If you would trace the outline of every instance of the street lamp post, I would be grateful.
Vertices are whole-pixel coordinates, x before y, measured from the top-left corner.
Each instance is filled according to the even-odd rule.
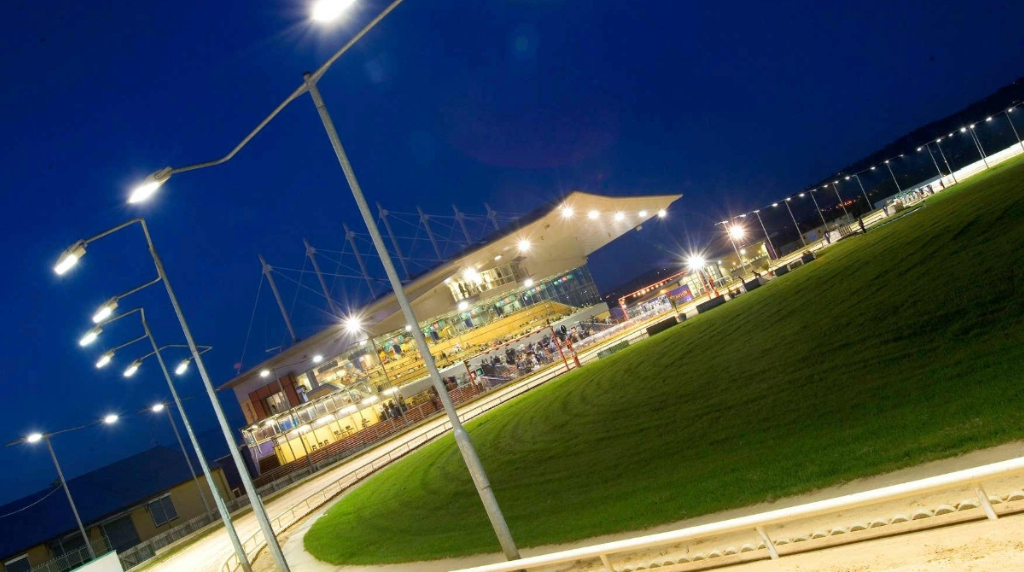
[[[214,519],[212,511],[202,490],[200,483],[182,439],[173,418],[171,411],[162,402],[149,408],[152,412],[158,414],[161,412],[165,412],[170,425],[185,458],[189,470],[196,485],[207,514],[212,520]],[[211,488],[211,494],[216,496],[216,490]]]
[[[840,205],[844,212],[845,217],[850,215],[846,208],[843,200],[838,190],[837,181],[832,181],[832,185]]]
[[[828,229],[828,225],[818,204],[814,195],[815,189],[811,189],[809,192],[816,209],[822,222],[826,232]]]
[[[872,209],[872,204],[870,200],[860,179],[858,174],[853,174],[852,176],[858,183],[860,189],[866,201],[869,213]],[[847,177],[848,180],[851,177]]]
[[[753,211],[757,218],[764,233],[766,239],[773,253],[778,257],[778,253],[775,248],[768,234],[765,226],[762,219],[759,214],[759,210],[755,210]]]
[[[926,148],[939,176],[940,182],[943,176],[943,174],[937,163],[936,159],[930,148],[930,143],[926,143],[923,147],[919,147],[918,151],[922,150],[922,148]]]
[[[747,271],[747,264],[741,255],[741,254],[735,241],[736,238],[742,238],[746,231],[740,226],[734,224],[730,226],[725,225],[730,225],[730,221],[722,221],[721,223],[725,229],[735,253],[741,264],[741,269],[745,274]],[[740,280],[743,281],[741,274]]]
[[[129,199],[129,203],[137,203],[150,198],[161,184],[174,174],[222,164],[229,160],[290,103],[307,91],[311,95],[367,227],[408,324],[418,324],[375,222],[349,163],[316,84],[319,79],[340,56],[404,0],[394,0],[389,6],[365,26],[313,73],[304,75],[304,82],[223,158],[173,169],[169,167],[162,169],[151,175],[139,186],[134,189]],[[519,553],[499,507],[486,474],[469,437],[460,421],[429,352],[424,336],[418,327],[414,327],[412,333],[453,428],[454,436],[507,559],[518,559]],[[259,501],[249,478],[243,478],[272,555],[281,572],[288,572],[287,564],[264,512],[255,508]],[[214,406],[226,438],[231,442],[229,430],[219,407]],[[208,383],[205,370],[197,359],[211,399],[216,401],[212,386]],[[232,446],[232,452],[241,473],[247,477],[236,449]],[[175,307],[185,332],[187,328],[175,301]],[[186,333],[188,341],[192,345],[191,335]]]
[[[243,460],[233,440],[231,431],[212,384],[198,349],[154,245],[146,224],[143,218],[135,218],[85,240],[80,241],[64,252],[53,269],[59,274],[63,274],[70,270],[85,253],[86,245],[136,223],[141,226],[160,281],[164,284],[165,288],[199,372],[222,433],[228,444],[230,453],[240,477],[256,518],[265,537],[269,550],[281,572],[289,572],[287,565],[264,508]],[[248,562],[240,543],[234,547],[242,568],[248,572]],[[225,527],[231,530],[230,519],[225,517]],[[236,535],[231,533],[233,544],[238,540]],[[171,386],[172,395],[176,395],[168,375],[168,381]],[[163,367],[162,358],[157,350],[156,354]]]
[[[804,247],[806,247],[807,243],[805,238],[800,230],[789,204],[792,198],[786,198],[784,201],[785,206],[790,216],[796,230]]]
[[[1004,115],[1005,114],[1019,144],[1024,151],[1024,143],[1022,143],[1021,139],[1016,129],[1011,117],[1009,113],[1015,108],[1011,107],[1004,111]]]
[[[411,332],[427,368],[434,387],[451,422],[454,436],[506,557],[511,560],[519,558],[519,552],[496,499],[485,471],[470,437],[464,428],[433,360],[421,329],[414,326]],[[408,324],[419,324],[366,200],[317,86],[313,74],[306,73],[304,77],[307,89],[317,110],[367,229]]]
[[[961,128],[961,132],[967,132],[970,136],[976,147],[986,167],[986,169],[991,168],[987,161],[987,157],[978,139],[975,134],[975,124],[970,124],[969,128]]]
[[[198,442],[182,402],[174,385],[161,353],[165,348],[186,348],[190,346],[176,344],[157,346],[146,319],[144,308],[138,307],[106,320],[101,325],[108,324],[132,314],[138,313],[145,333],[143,337],[128,343],[130,344],[141,339],[149,339],[153,351],[134,361],[131,367],[137,369],[145,359],[155,356],[166,381],[173,400],[181,416],[186,432],[195,451],[206,481],[235,552],[244,570],[249,571],[249,563],[230,516],[230,512],[220,496],[207,461]],[[207,512],[212,518],[212,514],[203,493],[188,455],[169,410],[167,414],[193,477],[197,486]],[[103,355],[108,361],[113,351],[129,344],[123,344]],[[199,346],[198,355],[210,350],[211,346]]]
[[[942,158],[947,167],[950,172],[950,174],[953,179],[955,184],[958,184],[958,181],[955,175],[955,173],[952,169],[942,149],[940,143],[943,137],[939,137],[941,138],[936,139],[936,146],[940,153],[940,157]]]
[[[902,192],[902,189],[899,184],[890,165],[890,161],[885,159],[884,163],[889,171],[892,178],[898,190],[898,192]]]

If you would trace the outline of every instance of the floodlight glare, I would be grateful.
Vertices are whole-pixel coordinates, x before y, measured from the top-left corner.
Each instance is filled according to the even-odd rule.
[[[44,436],[40,433],[32,433],[25,437],[25,441],[28,443],[35,443],[41,440]]]
[[[113,351],[108,351],[101,356],[98,360],[95,365],[98,368],[102,368],[109,364],[113,357],[114,353]]]
[[[150,175],[139,185],[134,188],[130,194],[128,200],[128,204],[135,204],[143,202],[152,197],[163,183],[171,176],[171,169],[167,167]]]
[[[359,318],[355,316],[351,316],[345,320],[345,326],[346,330],[350,333],[356,333],[360,331],[362,326],[361,322]]]
[[[457,306],[458,311],[464,311],[468,309],[469,307],[469,303],[465,301],[460,301]]]
[[[574,209],[567,205],[561,208],[562,217],[567,219],[572,217],[574,213]]]
[[[119,416],[115,414],[107,414],[103,419],[103,423],[109,425],[113,424],[117,422],[119,418]]]
[[[80,241],[63,252],[54,266],[54,272],[58,275],[63,275],[78,263],[80,259],[85,253],[85,241]]]
[[[157,403],[151,407],[151,411],[155,413],[159,413],[163,411],[165,409],[165,405],[162,403]]]
[[[138,370],[141,364],[140,360],[136,360],[127,367],[123,373],[123,377],[132,377]]]
[[[88,331],[79,341],[79,345],[83,347],[87,346],[95,341],[98,337],[98,336],[103,330],[97,326]]]
[[[657,216],[660,218],[665,218],[667,215],[667,211],[664,209],[662,209],[658,211]]]
[[[109,318],[117,307],[117,297],[110,299],[98,308],[91,318],[94,323],[99,323]]]
[[[179,376],[185,374],[187,370],[189,365],[189,359],[184,359],[176,366],[175,370],[175,374]]]
[[[319,363],[323,361],[323,356],[319,354],[315,354],[312,359],[314,363]]]
[[[730,237],[734,239],[738,239],[742,238],[745,234],[745,229],[738,225],[734,225],[729,228],[729,233]]]
[[[266,378],[270,376],[270,371],[267,369],[262,369],[259,373],[260,377],[262,378]]]
[[[354,0],[319,0],[313,4],[311,16],[314,21],[321,23],[328,23],[333,21],[339,17],[346,9],[354,3]]]
[[[625,218],[625,214],[621,212],[616,212],[614,215],[614,220],[617,221],[623,221]]]
[[[599,216],[599,212],[595,210],[592,210],[588,212],[588,218],[592,220],[596,220]]]
[[[702,257],[698,255],[691,255],[687,260],[687,266],[692,270],[698,270],[703,268],[706,264],[706,260]]]
[[[524,286],[527,287],[532,287],[534,284],[534,280],[530,278],[527,278],[524,282]]]
[[[526,239],[520,239],[517,244],[519,251],[524,253],[529,251],[531,247],[530,241]]]
[[[648,212],[646,210],[642,210],[638,212],[638,216],[642,218],[646,218],[648,216]]]

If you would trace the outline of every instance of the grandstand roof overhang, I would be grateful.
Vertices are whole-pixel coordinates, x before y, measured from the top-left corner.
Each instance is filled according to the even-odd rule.
[[[432,294],[447,280],[470,268],[482,271],[516,258],[531,268],[557,268],[562,261],[585,260],[587,256],[649,220],[682,196],[678,194],[619,197],[605,196],[575,191],[556,203],[549,204],[522,217],[516,222],[501,228],[482,243],[472,245],[435,267],[415,277],[404,285],[407,297],[414,304]],[[259,375],[260,370],[272,369],[277,376],[308,371],[316,366],[312,357],[337,355],[360,338],[346,331],[342,316],[338,322],[240,374],[217,389],[233,388]],[[366,334],[377,336],[391,331],[405,323],[394,293],[390,291],[352,313],[361,316]],[[572,210],[571,216],[567,216],[566,207]],[[418,316],[422,321],[433,316]]]

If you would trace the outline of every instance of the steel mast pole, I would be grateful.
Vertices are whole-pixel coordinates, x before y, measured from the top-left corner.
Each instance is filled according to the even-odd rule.
[[[261,529],[269,551],[280,572],[291,572],[289,568],[265,510],[251,477],[232,436],[232,431],[226,419],[207,371],[189,327],[168,279],[161,260],[156,251],[144,220],[139,218],[158,274],[162,280],[199,372],[222,433],[227,441],[231,455],[250,501],[254,515]]]
[[[813,202],[820,217],[822,221],[826,231],[826,233],[828,229],[828,225],[824,218],[823,214],[820,207],[816,201],[814,194],[814,190],[812,188],[809,192]]]
[[[851,176],[854,177],[858,183],[860,189],[866,201],[868,208],[869,213],[872,209],[873,211],[872,205],[870,199],[867,194],[861,181],[858,174],[855,174]]]
[[[442,255],[435,238],[431,230],[429,223],[429,216],[419,207],[417,207],[421,222],[437,256],[438,261],[442,261]]]
[[[891,168],[889,160],[885,160],[884,163],[889,171],[893,180],[896,185],[898,192],[902,192],[902,189],[899,184],[895,177],[893,170]]]
[[[48,435],[43,436],[57,472],[61,483],[73,512],[77,525],[82,536],[91,559],[95,559],[96,555],[82,522],[76,506],[73,500],[68,486],[56,456]]]
[[[755,210],[754,213],[756,216],[764,233],[766,239],[773,252],[775,253],[776,259],[779,255],[778,252],[775,248],[768,234],[762,219],[759,214],[759,210]]]
[[[975,130],[972,124],[969,129],[969,133],[977,148],[985,165],[987,170],[990,166],[987,161],[987,156],[984,151],[982,145],[981,147],[980,141],[975,134]]]
[[[953,170],[952,169],[941,147],[941,138],[936,140],[936,145],[941,157],[946,165],[955,184],[958,184],[958,181]]]
[[[412,325],[412,334],[452,426],[454,437],[475,484],[489,518],[507,559],[512,560],[519,558],[519,552],[496,499],[483,466],[469,435],[462,425],[457,412],[444,385],[411,305],[406,295],[396,270],[387,251],[380,233],[327,109],[312,74],[306,73],[303,78],[351,190],[356,203],[370,234],[407,323]]]
[[[842,198],[838,190],[837,183],[836,181],[833,181],[832,185],[840,205],[844,212],[844,215],[849,216],[849,212],[847,210],[845,206]]]
[[[203,504],[208,516],[213,520],[214,517],[205,495],[201,489],[201,486],[179,432],[169,408],[164,407],[164,411],[166,412],[169,422],[185,458],[191,474],[199,492]]]
[[[1009,111],[1014,108],[1009,108],[1011,109],[1004,110],[1004,113],[1007,117],[1009,123],[1018,141],[1018,143],[1021,147],[1024,151],[1024,143],[1022,143],[1021,139],[1017,131],[1010,115],[1009,116]]]
[[[209,466],[198,442],[168,370],[146,320],[144,309],[139,308],[140,317],[146,335],[150,342],[166,381],[173,400],[182,418],[186,431],[195,450],[202,470],[206,479],[236,555],[243,569],[247,572],[251,571],[247,556],[241,543],[227,508],[217,491]],[[162,265],[157,271],[162,273]],[[174,434],[178,435],[176,427]],[[155,258],[155,251],[151,250]],[[166,282],[166,278],[162,276],[162,279]],[[198,354],[194,353],[195,360]],[[173,418],[171,422],[174,428]],[[189,460],[189,467],[192,468]]]
[[[407,279],[412,278],[399,244],[394,234],[387,216],[389,214],[387,210],[383,208],[381,204],[377,201],[377,207],[381,218],[387,231],[391,241],[395,249],[396,253]]]
[[[464,214],[459,211],[456,205],[452,205],[455,215],[455,217],[459,224],[463,233],[467,240],[467,246],[473,245],[473,241],[467,228],[465,223],[465,219]]]
[[[800,230],[794,215],[789,205],[790,198],[785,198],[784,203],[793,223],[796,230],[804,247],[808,246],[805,238]]]

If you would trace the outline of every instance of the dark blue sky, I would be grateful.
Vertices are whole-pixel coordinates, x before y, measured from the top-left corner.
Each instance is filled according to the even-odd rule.
[[[950,113],[1022,75],[1024,6],[1006,1],[718,3],[581,0],[408,0],[337,63],[319,84],[366,193],[396,211],[425,210],[447,214],[451,202],[474,214],[488,201],[498,211],[521,213],[574,189],[613,194],[684,193],[664,225],[651,225],[592,258],[592,269],[604,289],[655,264],[667,262],[693,232],[732,209],[750,209],[800,189],[922,124]],[[32,430],[50,430],[91,420],[109,411],[126,413],[167,396],[153,362],[128,382],[118,372],[141,347],[118,356],[117,368],[95,371],[96,350],[139,335],[137,321],[113,326],[89,352],[75,345],[96,305],[153,275],[137,229],[96,243],[76,271],[59,280],[50,269],[58,253],[73,242],[138,214],[146,216],[198,341],[216,346],[206,361],[217,383],[229,379],[242,351],[260,277],[256,253],[286,268],[302,266],[302,236],[324,249],[342,247],[341,220],[361,230],[349,192],[308,96],[294,103],[235,160],[215,169],[173,177],[153,203],[135,211],[123,203],[130,185],[156,169],[219,157],[299,84],[302,71],[313,69],[385,5],[377,0],[359,0],[346,21],[324,30],[308,23],[306,1],[33,2],[13,1],[0,22],[4,150],[0,161],[5,187],[3,343],[7,381],[3,384],[0,435],[5,442]],[[67,473],[78,474],[170,438],[165,423],[139,417],[112,428],[94,428],[54,439]],[[0,449],[4,470],[0,502],[45,486],[55,475],[43,448]],[[265,291],[256,314],[246,362],[281,341],[283,327]],[[155,289],[123,303],[147,305],[158,342],[182,342],[163,292]],[[201,429],[214,425],[209,407],[197,398],[189,407]],[[194,372],[182,381],[181,393],[197,394],[202,388]],[[229,394],[225,396],[235,422],[242,419]],[[307,334],[319,325],[307,319],[297,326]],[[316,298],[302,297],[299,304],[315,308]],[[289,300],[295,287],[281,284]]]

